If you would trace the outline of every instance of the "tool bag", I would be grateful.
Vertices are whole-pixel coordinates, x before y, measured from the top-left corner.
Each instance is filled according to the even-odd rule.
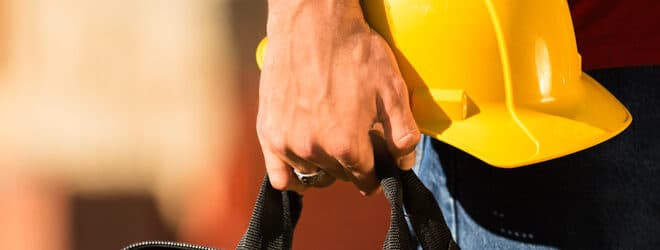
[[[418,245],[423,249],[459,249],[457,245],[452,238],[441,211],[434,198],[433,194],[422,184],[413,171],[403,171],[398,169],[389,155],[384,148],[375,146],[375,161],[376,171],[385,195],[391,207],[390,224],[385,240],[383,248],[387,250],[404,249],[416,249]],[[291,249],[294,229],[302,211],[302,196],[293,191],[280,191],[272,188],[267,175],[262,184],[252,216],[247,231],[237,246],[238,250],[276,250]],[[165,242],[144,242],[128,246],[123,250],[159,250],[163,249],[178,250],[210,250],[210,248],[181,243]],[[407,217],[416,237],[412,237],[405,217]]]

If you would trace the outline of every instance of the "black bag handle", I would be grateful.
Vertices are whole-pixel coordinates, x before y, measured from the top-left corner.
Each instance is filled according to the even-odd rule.
[[[382,139],[373,137],[376,171],[385,195],[390,205],[391,211],[391,220],[384,244],[383,249],[389,250],[402,249],[414,249],[416,245],[411,238],[404,215],[404,206],[418,241],[423,249],[460,249],[452,238],[441,211],[436,202],[432,193],[422,184],[413,171],[405,171],[399,170],[385,148]],[[237,246],[238,250],[276,250],[291,249],[294,229],[302,211],[302,197],[295,192],[287,191],[278,191],[271,186],[267,175],[261,187],[257,200],[247,231]]]
[[[404,206],[411,224],[419,242],[423,249],[459,249],[453,239],[433,195],[420,181],[413,171],[402,171],[398,169],[389,155],[380,137],[371,137],[374,142],[375,161],[376,171],[385,195],[391,207],[391,220],[383,248],[387,250],[412,249],[416,246],[410,235],[404,215]],[[302,210],[302,197],[294,192],[276,190],[270,184],[267,175],[262,184],[252,216],[247,231],[237,246],[238,250],[278,250],[291,249],[293,232]],[[183,243],[159,241],[150,241],[133,244],[123,250],[173,250],[177,249],[186,250],[212,250],[212,248]]]

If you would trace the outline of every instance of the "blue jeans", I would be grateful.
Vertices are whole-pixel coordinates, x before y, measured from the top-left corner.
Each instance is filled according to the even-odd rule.
[[[434,194],[454,237],[461,248],[470,249],[660,249],[660,66],[590,71],[590,74],[614,94],[633,114],[633,124],[621,134],[608,141],[584,151],[549,161],[515,169],[501,169],[493,167],[467,154],[425,135],[418,146],[418,160],[414,169],[421,180]]]

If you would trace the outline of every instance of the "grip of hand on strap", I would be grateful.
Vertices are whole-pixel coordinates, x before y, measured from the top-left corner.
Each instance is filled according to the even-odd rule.
[[[403,171],[398,168],[386,148],[384,140],[380,136],[372,135],[372,142],[374,146],[375,166],[384,194],[390,205],[390,224],[383,247],[388,250],[401,249],[415,249],[418,244],[424,249],[459,249],[457,245],[452,238],[441,211],[432,193],[422,184],[413,171]],[[271,186],[267,175],[262,184],[247,231],[239,243],[237,249],[246,250],[272,250],[291,249],[294,229],[302,210],[302,197],[295,192],[287,191],[278,191]],[[411,237],[405,216],[407,216],[416,236],[416,241]],[[406,215],[404,215],[404,206],[406,210]]]

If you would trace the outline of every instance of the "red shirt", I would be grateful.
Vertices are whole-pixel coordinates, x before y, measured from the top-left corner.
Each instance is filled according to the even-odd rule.
[[[578,48],[583,60],[583,68],[588,69],[648,65],[660,65],[660,0],[569,0],[575,29]]]

